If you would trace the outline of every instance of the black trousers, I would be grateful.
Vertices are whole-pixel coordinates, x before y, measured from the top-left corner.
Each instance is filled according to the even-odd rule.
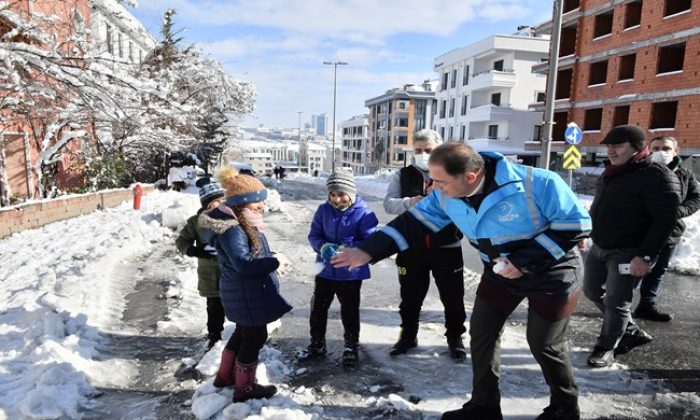
[[[225,316],[224,309],[220,297],[207,297],[207,322],[208,336],[209,340],[214,341],[221,340],[221,334],[224,328]]]
[[[341,318],[344,329],[344,341],[346,347],[356,347],[359,341],[360,323],[360,292],[363,281],[336,281],[316,276],[315,281],[315,288],[311,299],[310,326],[311,342],[316,345],[325,344],[325,338],[329,308],[336,295],[340,303]]]
[[[399,253],[396,260],[399,277],[401,302],[399,308],[401,318],[402,338],[413,339],[417,334],[421,308],[428,291],[430,283],[430,273],[432,272],[444,309],[446,337],[460,337],[466,330],[464,324],[466,319],[464,300],[463,258],[461,246],[454,248],[442,248],[423,250],[407,250]]]
[[[234,352],[238,361],[242,364],[248,365],[258,361],[258,355],[260,350],[266,341],[268,336],[266,325],[259,326],[245,327],[237,325],[235,331],[228,341],[225,347],[226,349]]]

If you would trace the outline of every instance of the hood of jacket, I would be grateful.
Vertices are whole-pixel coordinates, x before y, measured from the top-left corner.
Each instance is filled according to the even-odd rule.
[[[200,213],[198,217],[197,222],[202,231],[202,237],[207,243],[212,244],[215,237],[224,233],[229,229],[239,225],[239,223],[236,218],[224,212],[218,208],[214,208],[214,209]]]

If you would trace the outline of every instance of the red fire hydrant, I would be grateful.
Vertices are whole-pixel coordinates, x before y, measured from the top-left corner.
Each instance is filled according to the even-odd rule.
[[[143,194],[143,190],[140,184],[136,184],[133,188],[133,209],[136,210],[140,210],[141,198]]]

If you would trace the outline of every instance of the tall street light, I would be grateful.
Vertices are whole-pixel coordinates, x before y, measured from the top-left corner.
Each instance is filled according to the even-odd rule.
[[[299,114],[298,115],[298,163],[299,173],[301,173],[301,141],[302,143],[301,136],[301,117],[303,113],[303,111],[294,111]]]
[[[337,62],[324,61],[323,64],[326,65],[334,65],[334,80],[333,103],[333,124],[332,128],[333,132],[332,145],[332,172],[335,168],[335,146],[336,124],[336,98],[337,76],[337,65],[348,65],[348,62],[336,61]]]

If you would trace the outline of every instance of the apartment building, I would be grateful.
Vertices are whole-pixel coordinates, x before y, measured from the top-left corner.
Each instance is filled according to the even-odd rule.
[[[479,144],[491,150],[524,151],[524,143],[539,137],[542,125],[542,112],[528,109],[532,102],[544,99],[546,77],[532,72],[532,66],[548,60],[549,36],[536,36],[529,27],[524,27],[512,35],[492,35],[477,42],[448,52],[434,59],[434,70],[438,73],[439,83],[435,96],[437,105],[433,126],[445,140],[479,140]]]
[[[422,129],[432,127],[435,104],[435,81],[426,81],[421,85],[407,84],[400,88],[390,89],[383,94],[365,101],[365,106],[369,108],[368,121],[368,149],[369,159],[366,163],[367,172],[371,173],[383,167],[399,168],[404,166],[412,149],[413,133]]]
[[[595,0],[564,0],[563,6],[562,26],[557,75],[552,151],[561,152],[566,145],[563,141],[566,124],[574,121],[583,129],[583,139],[580,146],[590,162],[603,155],[606,150],[598,144],[609,130],[617,125],[634,124],[646,130],[649,139],[661,135],[673,136],[678,140],[684,156],[700,153],[700,38],[700,2],[691,0],[625,1]],[[539,32],[551,32],[551,22],[546,22],[535,29]],[[534,68],[544,74],[548,71],[548,62]],[[541,108],[542,104],[532,105]]]
[[[340,166],[351,168],[353,173],[357,175],[363,175],[369,173],[366,165],[368,161],[368,134],[369,122],[367,114],[361,114],[341,122],[341,152]]]
[[[114,65],[125,64],[140,64],[147,55],[155,48],[157,41],[129,11],[121,4],[113,0],[91,0],[93,46],[95,55]]]

